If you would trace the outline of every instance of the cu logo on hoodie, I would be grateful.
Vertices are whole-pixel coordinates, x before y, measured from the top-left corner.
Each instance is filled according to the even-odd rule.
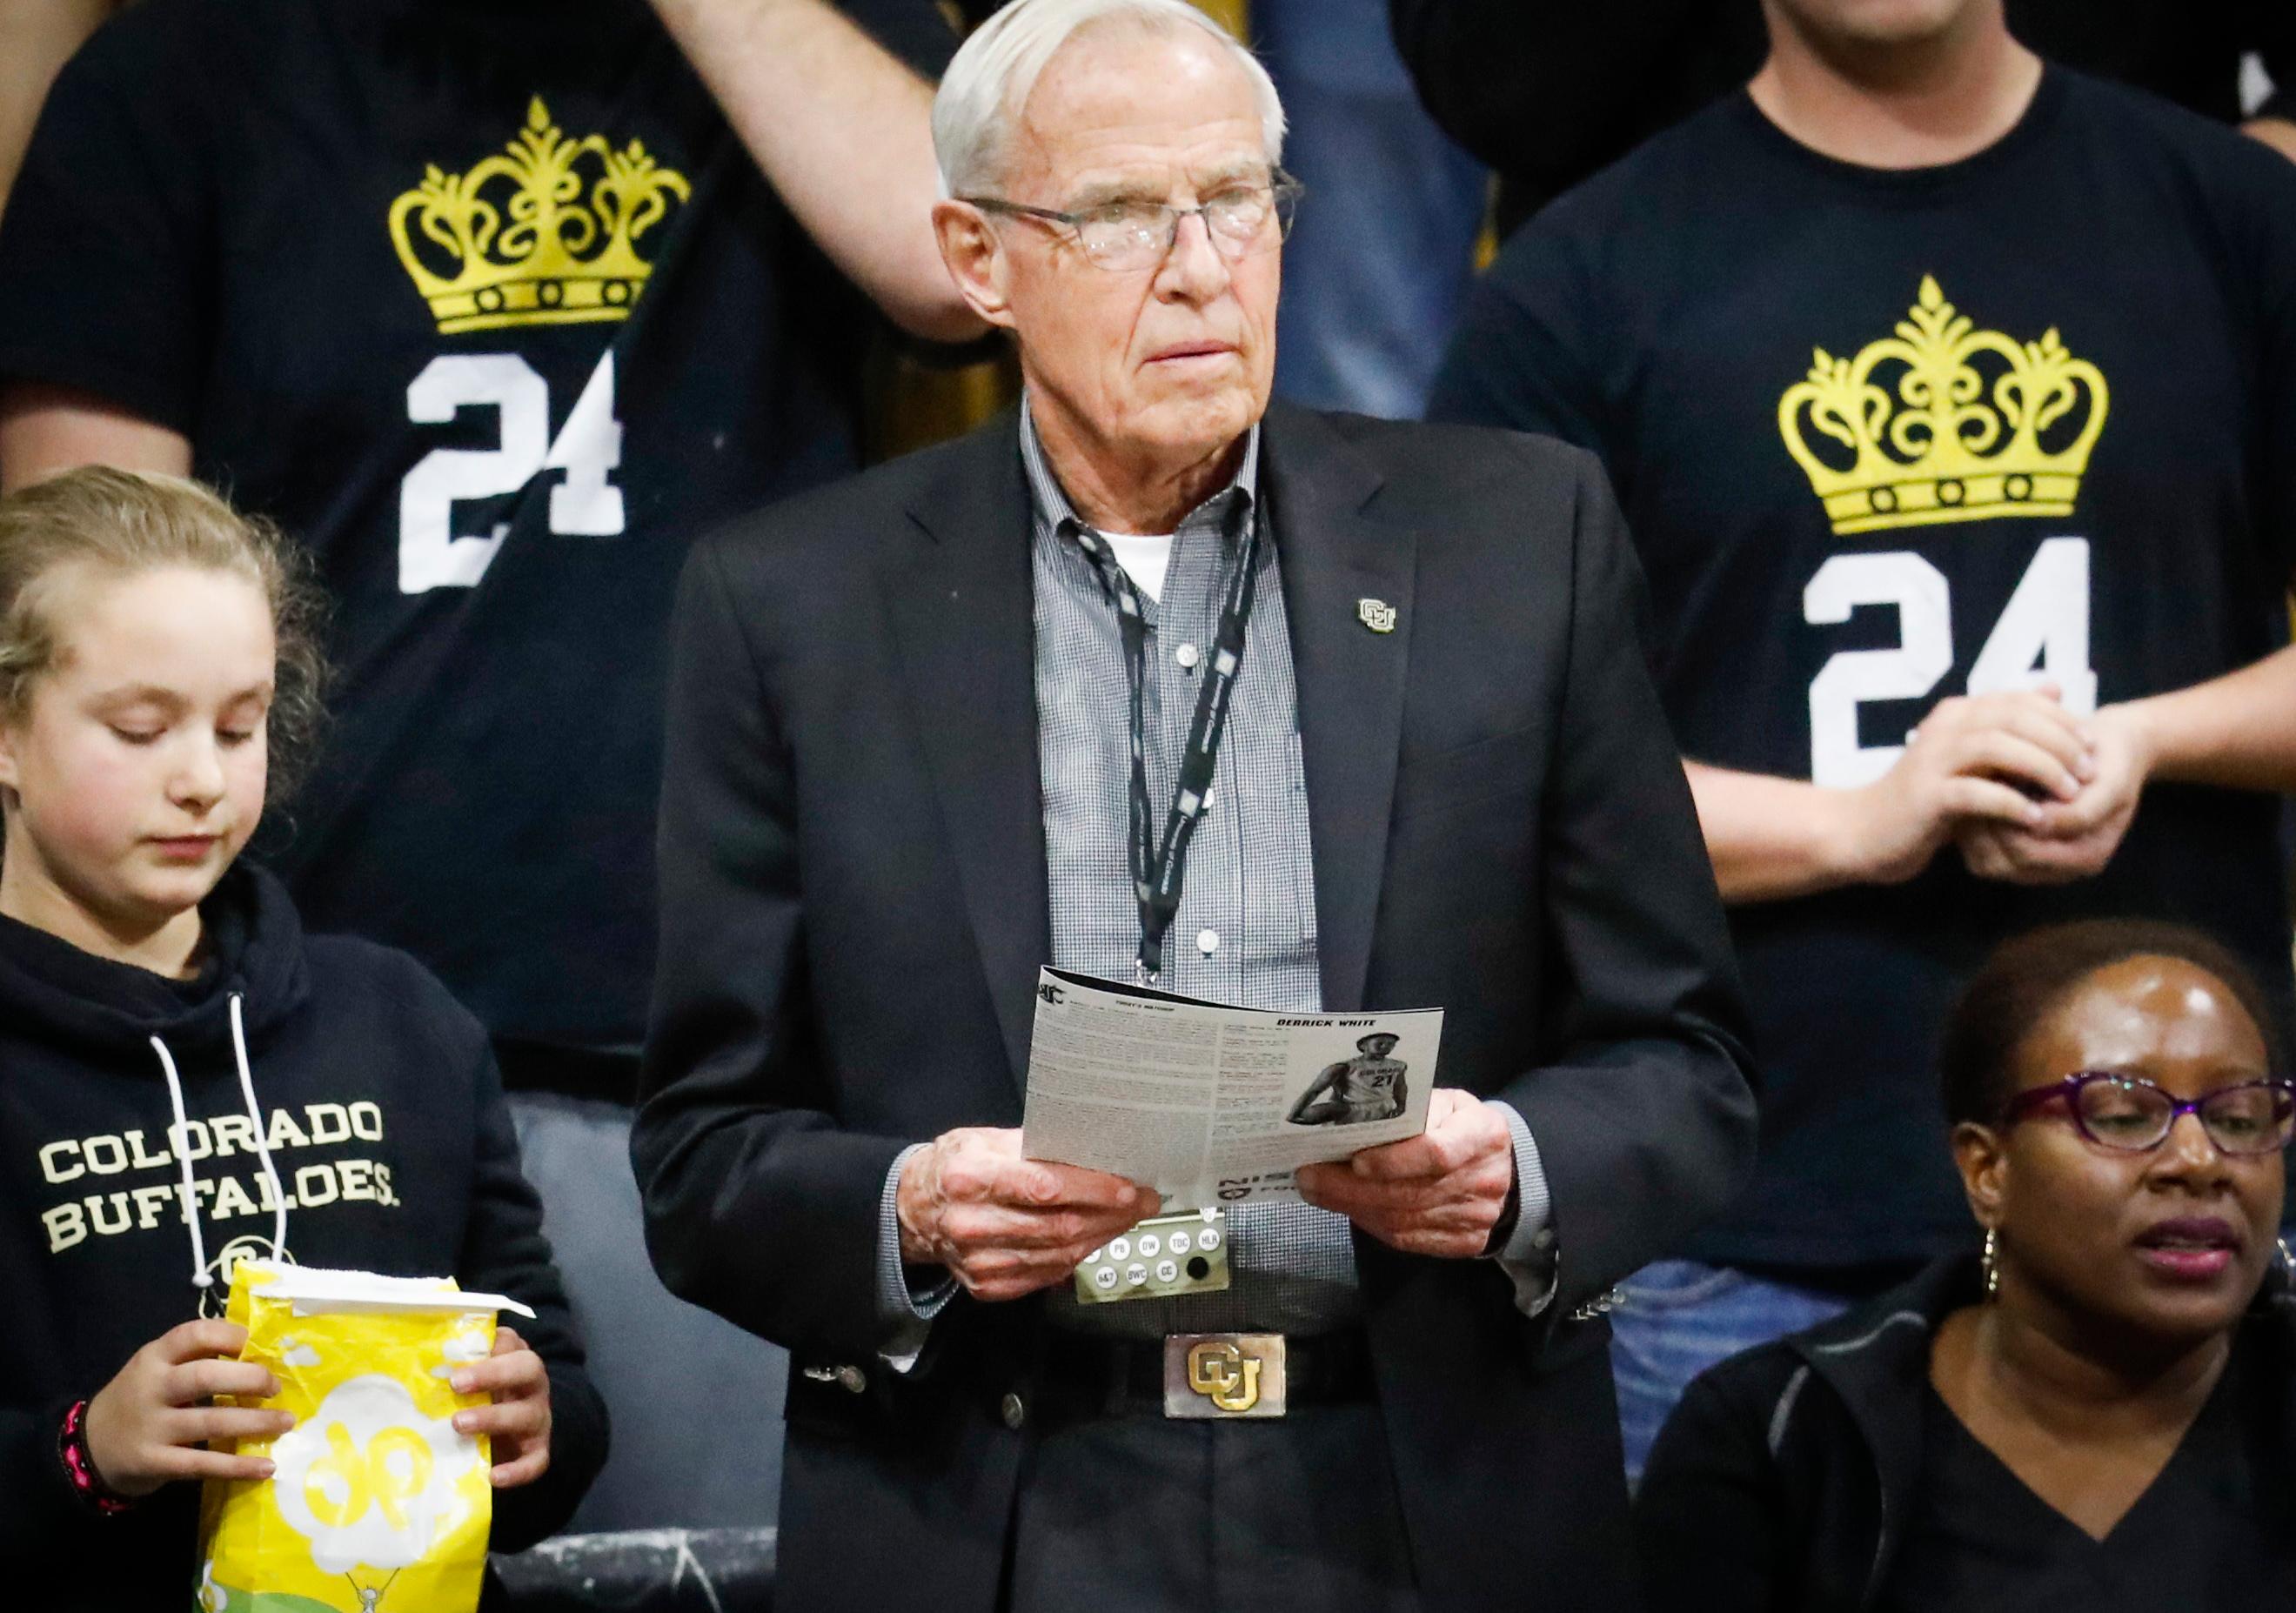
[[[287,1265],[296,1264],[291,1251],[259,1235],[244,1235],[229,1241],[204,1268],[213,1281],[201,1290],[201,1313],[205,1319],[219,1319],[223,1314],[237,1265],[247,1258]]]

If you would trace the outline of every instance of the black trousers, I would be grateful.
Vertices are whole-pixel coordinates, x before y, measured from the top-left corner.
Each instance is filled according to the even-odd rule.
[[[1377,1404],[1368,1400],[1296,1407],[1283,1420],[1167,1421],[1150,1409],[1113,1415],[1045,1409],[1023,1468],[1000,1606],[1012,1613],[1423,1613]]]

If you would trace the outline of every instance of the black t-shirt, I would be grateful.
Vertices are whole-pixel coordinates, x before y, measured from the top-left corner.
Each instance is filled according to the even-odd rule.
[[[652,839],[669,601],[686,544],[718,520],[854,469],[857,356],[872,315],[801,233],[643,0],[144,0],[101,30],[57,79],[0,230],[0,374],[85,389],[190,437],[198,473],[309,543],[335,599],[333,721],[315,780],[264,840],[314,928],[359,932],[416,952],[498,1035],[595,1048],[638,1043],[654,947]],[[897,53],[937,75],[955,42],[931,0],[859,0],[847,8]]]
[[[2020,684],[2038,667],[2078,700],[2107,703],[2195,684],[2254,660],[2287,641],[2284,595],[2296,536],[2296,167],[2255,142],[2136,94],[2052,68],[2020,125],[1988,151],[1948,168],[1890,173],[1833,162],[1792,142],[1741,94],[1669,133],[1538,217],[1511,242],[1475,298],[1437,388],[1435,415],[1555,433],[1598,451],[1616,479],[1652,585],[1653,665],[1685,755],[1726,767],[1850,786],[1880,776],[1929,707],[1948,694]],[[1698,1246],[1705,1258],[1775,1266],[1843,1266],[1930,1256],[1965,1236],[1968,1215],[1939,1135],[1934,1042],[1956,989],[1992,941],[2039,922],[2091,913],[2179,918],[2223,936],[2284,996],[2290,967],[2276,800],[2264,795],[2155,785],[2104,874],[2057,890],[1976,880],[1949,848],[1913,882],[1734,908],[1732,916],[1764,1064],[1762,1157],[1750,1197]],[[1939,408],[1957,413],[1962,452],[1931,446]],[[1948,405],[1920,405],[1906,390],[1931,379]]]
[[[2102,1541],[2094,1538],[2038,1496],[1968,1429],[1932,1388],[1923,1390],[1922,1478],[1898,1552],[1878,1604],[1881,1613],[2242,1613],[2296,1605],[2296,1560],[2267,1519],[2259,1497],[2275,1487],[2259,1475],[2251,1435],[2280,1426],[2278,1416],[2246,1417],[2256,1407],[2243,1393],[2238,1352],[2163,1470]],[[2266,1405],[2286,1400],[2287,1385],[2268,1388]]]
[[[1398,49],[1435,119],[1503,178],[1499,213],[1508,229],[1547,201],[1629,152],[1636,145],[1739,87],[1761,64],[1768,47],[1760,0],[1611,0],[1599,7],[1568,0],[1390,0]],[[2138,86],[2223,121],[2240,115],[2243,57],[2259,54],[2277,92],[2264,111],[2296,118],[2296,8],[2286,0],[2006,0],[2007,23],[2035,51],[2078,70]]]

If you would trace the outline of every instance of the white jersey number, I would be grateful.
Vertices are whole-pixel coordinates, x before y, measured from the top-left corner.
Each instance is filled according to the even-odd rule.
[[[1804,590],[1804,617],[1813,626],[1841,625],[1860,606],[1894,606],[1900,620],[1898,648],[1838,651],[1820,670],[1808,690],[1812,782],[1829,788],[1858,788],[1883,776],[1902,756],[1903,743],[1866,746],[1859,741],[1858,705],[1867,701],[1919,700],[1928,696],[1954,664],[1950,588],[1944,575],[1917,553],[1899,553],[1837,555],[1822,565]],[[2095,710],[2097,681],[2089,663],[2090,548],[2084,537],[2054,537],[2043,541],[1972,666],[1965,685],[1972,695],[2027,687],[2044,676],[2058,684],[2066,708],[2085,715]]]
[[[567,536],[611,536],[626,528],[622,494],[610,479],[620,462],[622,427],[614,413],[615,360],[610,350],[593,372],[554,443],[550,438],[548,383],[516,354],[443,356],[433,359],[407,388],[407,416],[417,424],[452,422],[463,408],[492,406],[499,413],[498,447],[485,450],[437,449],[409,471],[400,488],[399,587],[404,594],[477,585],[507,534],[506,523],[483,536],[455,536],[452,518],[456,502],[497,497],[517,492],[541,471],[563,470],[563,482],[551,489],[548,522],[553,532]]]

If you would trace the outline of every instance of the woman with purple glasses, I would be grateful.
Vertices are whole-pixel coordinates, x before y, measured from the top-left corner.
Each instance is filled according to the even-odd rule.
[[[1835,1322],[1730,1359],[1697,1379],[1657,1441],[1636,1504],[1651,1613],[2161,1613],[2296,1608],[2296,1303],[2279,1228],[2296,1091],[2284,1077],[2274,1010],[2246,970],[2216,942],[2174,925],[2094,921],[2033,931],[2003,945],[1970,984],[1944,1034],[1940,1060],[1950,1143],[1983,1244]]]

